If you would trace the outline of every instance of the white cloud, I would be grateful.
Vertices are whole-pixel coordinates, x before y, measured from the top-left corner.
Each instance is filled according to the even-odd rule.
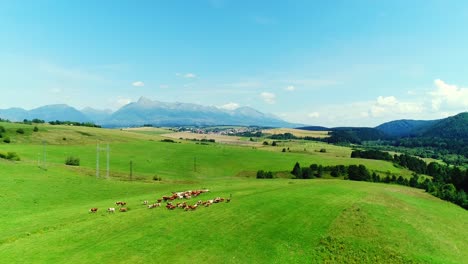
[[[159,87],[159,88],[164,89],[168,89],[169,87],[169,85],[165,84],[161,84]]]
[[[197,76],[196,74],[192,73],[176,73],[176,76],[189,79],[196,78]]]
[[[285,90],[288,91],[295,91],[296,87],[295,89],[295,86],[290,85],[286,87]]]
[[[194,78],[198,77],[197,76],[196,74],[192,73],[176,73],[176,76],[189,79]]]
[[[228,103],[219,107],[219,108],[229,110],[234,110],[240,107],[240,105],[236,103],[231,102],[229,103]]]
[[[455,85],[450,85],[439,79],[435,79],[434,83],[437,87],[436,90],[429,93],[432,98],[432,109],[438,111],[444,105],[451,109],[456,108],[464,108],[468,107],[468,88],[459,87]]]
[[[276,95],[272,93],[266,92],[262,92],[260,95],[260,96],[266,103],[271,104],[275,104],[276,100]]]
[[[321,115],[317,112],[311,112],[313,113],[309,113],[308,116],[308,117],[313,118],[319,118],[320,116]]]
[[[392,96],[384,97],[380,95],[370,108],[369,112],[372,117],[392,116],[398,114],[414,114],[423,112],[424,108],[422,103],[418,102],[402,102],[398,101],[396,97]]]
[[[140,81],[136,81],[132,83],[132,86],[139,87],[141,87],[145,86],[144,82]]]
[[[132,103],[132,100],[128,98],[119,97],[116,102],[117,107],[121,107],[130,103],[131,101]]]
[[[397,104],[398,103],[397,99],[393,96],[383,97],[384,96],[379,96],[377,99],[377,104],[381,106],[393,106]]]
[[[386,109],[383,107],[377,105],[373,105],[375,106],[372,106],[370,110],[370,114],[374,117],[380,116],[386,112]]]

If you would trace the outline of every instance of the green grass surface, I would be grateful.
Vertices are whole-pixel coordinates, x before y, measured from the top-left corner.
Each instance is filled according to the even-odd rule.
[[[218,144],[200,145],[191,142],[177,143],[162,143],[158,135],[148,135],[125,131],[42,125],[39,132],[13,136],[14,142],[0,145],[0,152],[15,151],[21,156],[21,161],[13,162],[0,159],[0,205],[3,209],[0,215],[0,263],[167,263],[173,261],[180,263],[455,263],[463,263],[467,260],[468,214],[466,210],[425,193],[421,190],[401,186],[337,180],[292,180],[288,179],[258,180],[244,176],[257,169],[278,170],[290,170],[296,161],[306,164],[317,163],[325,165],[365,163],[369,168],[403,173],[388,162],[345,158],[348,148],[327,146],[327,153],[306,151],[323,145],[308,145],[305,152],[302,145],[315,143],[289,142],[292,152],[282,154],[279,147],[253,148]],[[179,209],[172,211],[162,208],[148,209],[140,202],[147,200],[153,201],[172,192],[207,187],[212,192],[199,196],[204,200],[232,195],[232,203],[222,203],[188,212]],[[111,143],[111,179],[95,179],[96,142]],[[130,210],[126,213],[107,214],[105,210],[119,200],[126,201]],[[47,139],[47,170],[39,168],[37,160],[43,149],[41,141]],[[64,166],[66,155],[80,156],[81,167]],[[128,160],[134,160],[134,181],[128,181]],[[97,214],[87,213],[90,207],[99,207]],[[156,174],[164,179],[160,182],[150,180]],[[19,124],[5,124],[14,130]],[[197,170],[194,171],[194,155],[197,161]],[[101,168],[105,166],[103,151]]]

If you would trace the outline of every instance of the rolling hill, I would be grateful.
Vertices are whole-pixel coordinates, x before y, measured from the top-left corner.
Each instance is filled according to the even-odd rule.
[[[437,123],[439,120],[407,120],[397,120],[385,123],[380,125],[375,128],[379,130],[392,137],[399,137],[418,136],[424,131],[428,129],[433,125]]]
[[[434,197],[421,190],[393,185],[327,179],[308,180],[275,179],[262,181],[245,175],[259,169],[288,170],[296,160],[302,163],[343,164],[351,162],[364,162],[370,168],[395,171],[401,171],[385,161],[348,159],[351,149],[320,143],[309,152],[299,152],[304,146],[294,142],[289,142],[292,153],[283,153],[270,146],[256,148],[222,144],[199,145],[194,142],[169,143],[161,142],[164,136],[125,131],[81,127],[38,125],[40,131],[32,133],[32,126],[20,124],[2,123],[13,140],[10,144],[0,143],[2,151],[15,151],[22,160],[13,162],[0,159],[0,189],[0,204],[4,209],[0,217],[0,258],[15,263],[127,263],[168,262],[247,263],[462,263],[466,259],[468,211]],[[232,196],[232,201],[190,211],[179,209],[172,211],[165,208],[147,209],[142,200],[153,201],[174,191],[207,188],[211,191],[187,202]],[[111,173],[109,179],[95,177],[96,141],[111,143]],[[108,213],[104,210],[120,200],[127,201],[128,213]],[[81,157],[80,167],[64,166],[64,159],[70,155]],[[43,150],[42,140],[47,140],[47,164],[37,163],[38,154]],[[128,176],[129,160],[133,160],[133,181]],[[27,132],[22,135],[15,135],[14,131],[20,127]],[[327,146],[327,154],[312,151]],[[197,170],[193,168],[193,156],[197,155]],[[100,208],[97,213],[88,213],[90,207]],[[154,175],[162,176],[162,181],[152,181]]]
[[[448,139],[459,139],[468,140],[468,112],[464,112],[466,113],[461,113],[457,115],[440,120],[425,129],[421,134],[424,137],[436,137]]]
[[[0,219],[0,258],[11,263],[164,263],[170,262],[248,263],[462,263],[468,258],[467,241],[468,211],[427,194],[422,190],[393,185],[347,181],[333,179],[299,180],[283,179],[259,180],[249,175],[259,169],[288,171],[297,160],[304,165],[315,162],[325,165],[336,164],[365,163],[371,169],[401,173],[405,172],[385,161],[349,159],[350,148],[329,145],[321,142],[285,142],[292,152],[283,153],[277,148],[260,144],[245,147],[215,143],[204,145],[188,140],[172,143],[162,142],[163,136],[127,131],[82,127],[38,125],[39,132],[32,132],[33,125],[2,123],[12,140],[10,144],[0,143],[2,152],[16,152],[21,158],[20,162],[0,159],[0,204],[3,209]],[[192,204],[200,199],[204,201],[218,197],[232,197],[231,203],[221,203],[191,211],[176,209],[172,211],[165,208],[148,209],[141,201],[147,200],[151,202],[174,191],[193,190],[207,187],[211,191],[187,202]],[[110,143],[110,178],[95,178],[96,142]],[[115,206],[115,201],[126,201],[129,212],[106,213],[106,208]],[[64,160],[71,155],[81,158],[80,167],[64,166]],[[44,149],[43,140],[49,142],[46,146],[47,160],[45,164],[37,157]],[[133,160],[133,178],[129,178],[129,160]],[[14,134],[19,127],[25,129],[25,134]],[[92,207],[100,208],[96,214],[87,212]],[[101,154],[102,167],[105,168],[105,153]],[[326,153],[315,152],[321,148],[328,148]],[[162,181],[153,181],[155,175],[162,177]],[[194,170],[194,155],[197,163]]]

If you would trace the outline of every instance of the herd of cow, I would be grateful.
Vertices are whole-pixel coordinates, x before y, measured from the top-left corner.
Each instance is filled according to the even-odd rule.
[[[164,196],[158,199],[155,203],[151,203],[147,200],[143,201],[142,204],[147,206],[148,209],[151,209],[162,206],[162,202],[166,202],[165,207],[170,210],[178,208],[182,209],[186,211],[191,211],[196,210],[200,206],[208,207],[212,205],[212,204],[224,202],[228,203],[231,201],[232,195],[228,198],[216,197],[216,198],[204,201],[203,200],[199,200],[194,204],[191,205],[186,202],[176,202],[174,205],[174,201],[180,199],[186,199],[188,200],[198,196],[205,193],[210,191],[206,189],[201,190],[197,190],[193,191],[192,190],[181,192],[173,192],[171,196]],[[119,201],[115,203],[119,208],[118,212],[127,212],[129,207],[125,207],[127,203],[122,201]],[[113,207],[107,208],[107,213],[114,213],[117,209]],[[89,210],[90,213],[96,213],[99,209],[94,207]]]

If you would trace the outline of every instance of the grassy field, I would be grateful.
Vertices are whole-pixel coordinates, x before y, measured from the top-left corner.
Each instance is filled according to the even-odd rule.
[[[166,263],[170,261],[200,263],[463,263],[467,258],[468,214],[466,210],[425,193],[421,190],[392,185],[336,180],[296,180],[286,179],[258,180],[247,176],[259,169],[276,170],[291,170],[295,162],[329,164],[363,164],[376,170],[406,173],[387,162],[346,158],[351,149],[311,142],[287,142],[291,152],[281,153],[283,146],[254,148],[223,144],[200,145],[195,142],[169,143],[161,142],[161,134],[61,126],[39,126],[39,132],[32,132],[32,126],[13,124],[0,124],[7,128],[12,144],[0,143],[0,152],[16,151],[22,159],[16,162],[0,159],[0,206],[4,209],[0,219],[0,263]],[[171,211],[164,208],[147,209],[141,202],[146,199],[151,202],[174,191],[193,190],[207,187],[211,191],[198,197],[203,200],[232,196],[231,203],[222,203],[188,212],[178,209]],[[111,175],[109,179],[95,177],[96,142],[111,144]],[[104,210],[119,200],[126,201],[130,210],[126,213],[107,214]],[[43,150],[42,140],[47,141],[47,169],[40,168],[38,162]],[[80,156],[81,167],[64,166],[64,161],[68,155]],[[133,160],[134,168],[133,182],[128,179],[129,160]],[[96,214],[87,213],[90,207],[100,208]],[[101,152],[101,167],[105,168],[105,153]],[[14,131],[21,126],[26,134],[19,135]],[[152,181],[154,175],[162,176],[163,181]],[[315,152],[325,146],[327,153]]]

